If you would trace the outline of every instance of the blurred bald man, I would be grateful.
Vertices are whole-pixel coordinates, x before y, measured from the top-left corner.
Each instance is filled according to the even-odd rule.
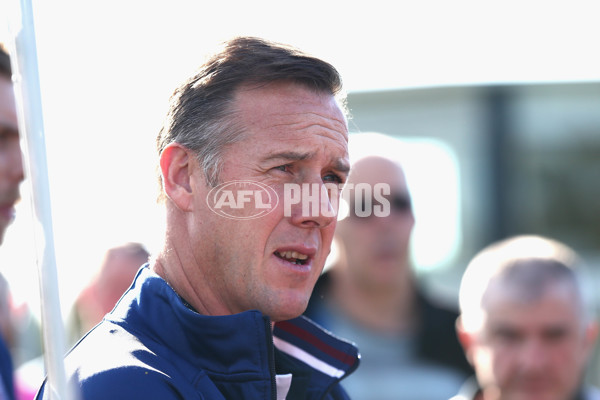
[[[457,328],[466,353],[476,372],[475,379],[469,379],[454,400],[600,400],[600,390],[584,384],[584,373],[595,343],[598,330],[590,300],[581,282],[581,262],[574,250],[555,240],[541,236],[523,235],[508,238],[489,245],[477,254],[466,268],[461,284],[459,295],[461,315]]]
[[[355,399],[383,400],[388,399],[418,399],[422,400],[448,398],[454,394],[470,369],[460,347],[455,331],[456,312],[437,304],[426,297],[418,284],[411,264],[410,243],[415,221],[409,189],[403,168],[391,159],[370,155],[355,162],[346,187],[347,192],[344,197],[349,199],[349,211],[346,217],[340,220],[336,232],[336,242],[340,250],[339,260],[318,281],[306,314],[311,318],[349,339],[354,340],[361,350],[361,368],[342,383]]]

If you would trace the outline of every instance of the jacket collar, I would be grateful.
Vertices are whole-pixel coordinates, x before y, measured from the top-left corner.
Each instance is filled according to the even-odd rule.
[[[107,319],[119,325],[149,332],[149,338],[176,353],[195,367],[215,372],[234,373],[253,372],[270,376],[272,351],[270,347],[272,343],[281,351],[303,362],[319,372],[317,379],[337,381],[357,368],[359,360],[358,351],[354,345],[334,336],[304,317],[276,323],[272,336],[269,318],[256,310],[225,316],[206,316],[193,311],[162,278],[149,269],[146,264],[138,273],[131,288],[124,295]]]

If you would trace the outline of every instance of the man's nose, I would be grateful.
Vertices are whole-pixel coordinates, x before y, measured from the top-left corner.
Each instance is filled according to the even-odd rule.
[[[546,362],[548,348],[546,349],[542,341],[537,339],[531,339],[524,342],[519,354],[520,365],[523,370],[532,372],[542,370]]]
[[[12,180],[18,183],[24,180],[24,173],[22,153],[19,145],[18,144],[12,154],[10,165],[10,175]]]
[[[336,221],[338,209],[337,204],[339,201],[339,194],[333,189],[332,185],[321,182],[302,183],[299,188],[300,194],[300,200],[291,206],[291,219],[294,224],[304,227],[313,227],[324,228]]]

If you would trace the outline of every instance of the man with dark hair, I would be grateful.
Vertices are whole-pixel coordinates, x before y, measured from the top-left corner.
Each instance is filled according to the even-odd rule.
[[[337,97],[341,90],[341,78],[331,65],[292,48],[255,38],[237,38],[230,41],[173,94],[167,118],[157,140],[162,198],[167,213],[163,247],[145,268],[141,268],[131,288],[102,322],[80,341],[65,359],[69,381],[77,383],[84,399],[348,399],[338,382],[358,366],[358,352],[352,344],[334,337],[301,316],[329,252],[336,221],[331,198],[320,199],[317,212],[305,213],[301,203],[287,204],[286,186],[307,184],[321,194],[328,184],[340,185],[345,181],[349,170],[346,115]],[[48,388],[43,386],[38,398],[48,398]]]
[[[466,383],[454,400],[491,400],[536,399],[559,400],[599,400],[600,393],[597,389],[583,384],[585,369],[597,336],[597,327],[586,290],[582,284],[581,263],[574,251],[562,243],[541,236],[523,235],[505,239],[490,245],[477,254],[467,267],[462,279],[459,295],[461,315],[457,326],[460,340],[477,376]]]
[[[19,186],[24,177],[17,122],[17,118],[10,60],[9,55],[0,43],[0,245],[3,241],[5,230],[14,218],[14,206],[19,198]]]
[[[0,244],[3,242],[5,231],[14,218],[14,206],[19,198],[19,186],[24,177],[17,121],[16,107],[12,79],[12,73],[9,55],[1,42],[0,45]],[[10,353],[1,336],[0,338],[0,399],[14,399],[13,368]]]

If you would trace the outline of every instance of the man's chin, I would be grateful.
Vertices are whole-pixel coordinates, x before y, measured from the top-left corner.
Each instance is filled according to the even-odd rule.
[[[521,399],[524,400],[534,399],[545,400],[557,400],[562,398],[556,391],[551,388],[545,387],[525,387],[518,390],[513,391],[513,396],[509,396],[517,400]]]
[[[282,312],[270,313],[269,315],[272,322],[276,322],[290,320],[299,317],[304,312],[305,308],[298,312],[289,312],[289,310],[281,311]]]
[[[304,299],[298,299],[294,301],[287,300],[289,301],[280,302],[277,307],[272,307],[264,314],[268,315],[273,322],[283,321],[292,319],[298,317],[304,313],[308,304],[308,298]]]

